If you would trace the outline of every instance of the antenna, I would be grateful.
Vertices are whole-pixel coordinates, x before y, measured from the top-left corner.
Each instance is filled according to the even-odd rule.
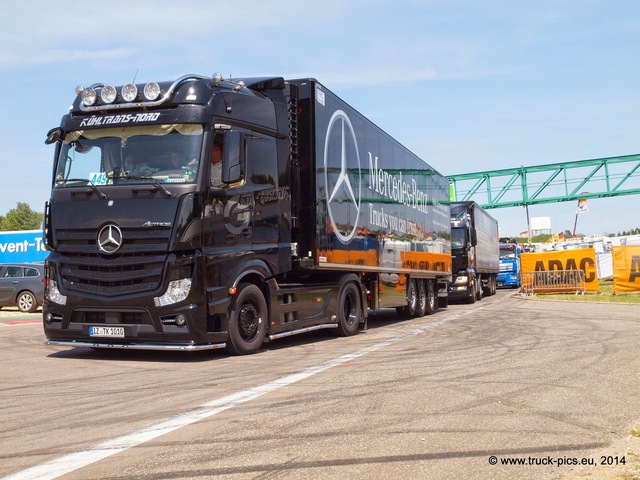
[[[132,81],[132,83],[135,83],[135,81],[137,77],[138,71],[139,73],[139,68],[137,68],[136,72]]]

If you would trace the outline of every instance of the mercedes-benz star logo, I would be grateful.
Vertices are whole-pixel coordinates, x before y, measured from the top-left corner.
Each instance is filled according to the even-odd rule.
[[[337,110],[330,119],[327,129],[324,154],[325,180],[327,199],[327,208],[333,230],[339,241],[344,244],[350,243],[356,232],[360,211],[361,197],[360,160],[357,142],[354,129],[346,113],[341,110]],[[333,134],[334,128],[339,130],[336,138]],[[340,170],[336,178],[335,173]],[[339,162],[339,167],[335,164]]]
[[[122,244],[122,233],[119,227],[114,224],[108,224],[99,231],[97,239],[98,248],[103,252],[108,254],[112,254],[118,251]]]

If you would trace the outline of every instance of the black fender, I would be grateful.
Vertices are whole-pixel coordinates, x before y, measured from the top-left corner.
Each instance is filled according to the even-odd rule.
[[[210,288],[208,293],[209,313],[221,315],[226,320],[226,315],[232,298],[232,294],[241,282],[245,281],[256,284],[263,292],[269,308],[269,298],[267,284],[267,279],[272,277],[272,273],[266,262],[258,259],[249,259],[251,260],[241,261],[225,274],[228,281],[227,283],[214,288]]]
[[[271,278],[273,275],[267,263],[258,259],[253,259],[241,263],[229,273],[229,278],[234,280],[229,284],[229,288],[237,288],[240,282],[244,279],[250,276],[259,278],[262,284],[260,286],[264,291],[264,286],[267,279]]]

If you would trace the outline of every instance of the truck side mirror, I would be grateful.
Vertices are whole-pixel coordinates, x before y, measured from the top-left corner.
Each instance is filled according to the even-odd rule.
[[[52,144],[56,142],[60,139],[62,133],[60,128],[53,128],[47,133],[47,137],[45,141],[46,145]]]
[[[475,228],[471,228],[470,231],[470,243],[472,246],[476,246],[477,244],[477,233]]]
[[[242,132],[231,130],[224,133],[223,150],[222,177],[222,181],[226,184],[238,182],[243,176],[245,150],[244,145],[244,138]]]

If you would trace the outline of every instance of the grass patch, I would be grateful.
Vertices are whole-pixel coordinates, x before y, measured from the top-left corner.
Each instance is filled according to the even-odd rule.
[[[583,295],[576,295],[573,293],[560,293],[544,294],[538,293],[534,296],[539,299],[558,300],[584,302],[601,302],[625,304],[640,304],[640,292],[628,293],[615,293],[613,289],[613,280],[599,280],[599,292],[587,292]]]

